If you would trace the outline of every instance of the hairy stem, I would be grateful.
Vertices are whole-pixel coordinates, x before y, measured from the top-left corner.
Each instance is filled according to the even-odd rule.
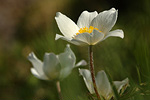
[[[58,92],[59,98],[61,100],[63,100],[61,92],[60,82],[58,80],[56,83],[56,87]]]
[[[98,92],[95,79],[95,74],[94,69],[93,56],[93,52],[92,45],[90,45],[89,48],[89,56],[90,64],[89,68],[91,73],[92,79],[93,84],[95,92],[97,96],[98,100],[100,100],[100,94],[99,96]]]

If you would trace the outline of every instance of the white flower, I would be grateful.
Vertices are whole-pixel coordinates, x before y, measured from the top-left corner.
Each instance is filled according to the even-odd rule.
[[[96,78],[95,78],[98,91],[99,95],[102,95],[105,99],[106,100],[110,100],[112,97],[113,95],[114,97],[113,93],[110,83],[105,72],[102,70],[103,71],[99,71],[97,74]],[[90,93],[93,94],[95,93],[92,80],[90,71],[86,69],[79,69],[79,73],[83,76],[84,81]],[[120,93],[124,92],[127,87],[128,85],[129,87],[129,81],[127,77],[125,80],[121,81],[113,81],[114,84],[118,92],[119,93]]]
[[[124,34],[122,30],[118,29],[113,31],[110,31],[115,24],[117,19],[118,13],[118,11],[114,8],[112,8],[112,9],[104,11],[98,14],[95,10],[94,12],[83,11],[80,16],[77,22],[77,25],[69,18],[61,13],[59,12],[56,13],[56,17],[55,18],[58,26],[61,32],[64,36],[57,34],[56,35],[55,40],[57,40],[60,38],[76,45],[94,45],[102,41],[111,36],[115,36],[117,37],[124,38]]]
[[[67,45],[67,46],[64,53],[58,54],[60,55],[56,55],[53,53],[45,53],[44,57],[44,61],[43,62],[38,59],[33,52],[29,54],[28,58],[31,63],[32,63],[33,67],[32,69],[31,67],[31,71],[34,76],[40,79],[47,80],[61,80],[67,77],[71,72],[73,68],[84,65],[88,64],[85,62],[87,61],[82,60],[77,64],[75,66],[76,60],[76,58],[72,50],[71,50],[69,45]]]

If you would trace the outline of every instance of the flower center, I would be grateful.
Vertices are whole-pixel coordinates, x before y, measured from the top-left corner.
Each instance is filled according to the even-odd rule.
[[[80,28],[79,33],[76,33],[76,35],[83,33],[92,33],[92,32],[94,29],[100,31],[98,32],[102,32],[97,29],[99,28],[95,28],[92,26],[88,27],[90,28],[84,27],[85,28]]]

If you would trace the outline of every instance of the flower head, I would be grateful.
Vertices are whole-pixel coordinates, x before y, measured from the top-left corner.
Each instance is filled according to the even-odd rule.
[[[115,24],[117,19],[118,13],[118,11],[114,8],[112,8],[112,9],[104,11],[98,14],[95,10],[94,12],[83,11],[80,16],[76,25],[71,19],[59,12],[56,13],[56,17],[55,18],[58,26],[61,32],[64,36],[57,34],[55,40],[59,39],[60,38],[76,45],[94,45],[102,41],[111,36],[114,36],[122,38],[124,37],[124,35],[123,31],[119,29],[112,31],[110,31]]]
[[[31,68],[31,71],[34,76],[40,79],[47,80],[61,80],[65,78],[71,73],[72,69],[79,66],[86,65],[86,61],[82,60],[78,63],[75,66],[76,60],[76,58],[72,50],[71,50],[69,45],[67,45],[67,46],[64,53],[58,54],[60,55],[56,55],[53,53],[45,53],[44,57],[44,61],[43,62],[38,59],[33,52],[29,54],[28,59],[32,64],[33,66],[33,68]]]
[[[105,72],[102,70],[103,71],[99,71],[97,74],[96,78],[95,78],[98,91],[99,95],[101,95],[106,99],[104,100],[109,100],[114,96],[113,93],[110,83]],[[79,73],[83,76],[84,81],[90,93],[93,94],[95,93],[92,81],[92,79],[90,71],[86,69],[79,69]],[[118,92],[119,93],[120,93],[124,92],[127,87],[128,85],[129,87],[129,81],[127,77],[125,80],[121,81],[113,81],[114,84]]]

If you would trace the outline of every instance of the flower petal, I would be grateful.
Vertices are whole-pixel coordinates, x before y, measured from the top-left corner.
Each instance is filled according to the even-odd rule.
[[[114,86],[115,84],[117,91],[118,89],[118,93],[122,92],[122,94],[129,85],[129,79],[127,78],[122,81],[114,81]],[[122,91],[121,92],[121,90],[122,90]]]
[[[83,77],[85,83],[90,93],[93,94],[95,93],[92,80],[91,74],[89,70],[85,69],[80,69],[79,67],[79,72]]]
[[[91,26],[95,26],[93,27],[97,28],[104,33],[106,33],[110,31],[115,24],[117,19],[118,13],[117,9],[116,11],[115,8],[113,8],[107,11],[104,11],[100,13],[92,20],[91,25]]]
[[[58,59],[54,53],[45,53],[44,58],[43,69],[45,73],[48,77],[50,80],[57,79],[58,78],[60,73],[59,74],[60,70],[60,65]]]
[[[37,71],[35,72],[37,72],[39,77],[42,77],[46,79],[47,77],[44,72],[43,69],[43,63],[37,58],[33,52],[29,54],[28,59],[32,64],[34,68],[35,71],[31,71],[33,72]],[[33,69],[32,68],[32,70],[33,70]],[[36,73],[34,73],[34,74],[35,74]]]
[[[82,66],[86,66],[87,64],[88,63],[84,60],[82,60],[78,62],[75,66],[76,67]]]
[[[95,45],[96,44],[102,40],[103,40],[104,36],[104,34],[96,30],[93,30],[92,45]]]
[[[75,39],[79,40],[88,44],[89,45],[94,45],[103,39],[104,35],[104,34],[96,30],[92,30],[94,31],[91,33],[87,33],[77,34],[79,35],[75,36]]]
[[[64,36],[71,39],[74,34],[78,32],[79,28],[78,27],[71,19],[59,12],[57,12],[56,15],[55,19],[60,30]]]
[[[79,17],[78,21],[77,22],[78,27],[81,28],[86,27],[90,27],[91,21],[99,14],[95,11],[93,12],[83,11]]]
[[[91,36],[92,38],[91,34],[87,33],[81,33],[83,34],[79,34],[75,36],[75,39],[86,43],[90,45],[91,43]]]
[[[76,58],[73,52],[70,48],[70,45],[67,45],[67,46],[64,53],[59,54],[58,57],[61,67],[60,78],[61,80],[69,75],[74,67],[75,66]]]
[[[105,99],[108,98],[109,94],[113,91],[111,91],[111,86],[106,74],[103,70],[101,72],[100,70],[97,74],[96,78],[96,82],[99,94],[103,96]]]
[[[61,35],[57,34],[56,35],[55,40],[62,39],[67,41],[73,44],[78,45],[85,45],[87,44],[83,42],[75,39],[70,39]]]
[[[44,75],[40,75],[34,68],[31,68],[31,72],[36,78],[44,80],[48,80],[48,77],[43,74]]]
[[[112,36],[117,37],[124,38],[124,32],[122,30],[118,29],[113,31],[112,31],[106,34],[106,35],[103,40],[104,40],[109,37]]]

